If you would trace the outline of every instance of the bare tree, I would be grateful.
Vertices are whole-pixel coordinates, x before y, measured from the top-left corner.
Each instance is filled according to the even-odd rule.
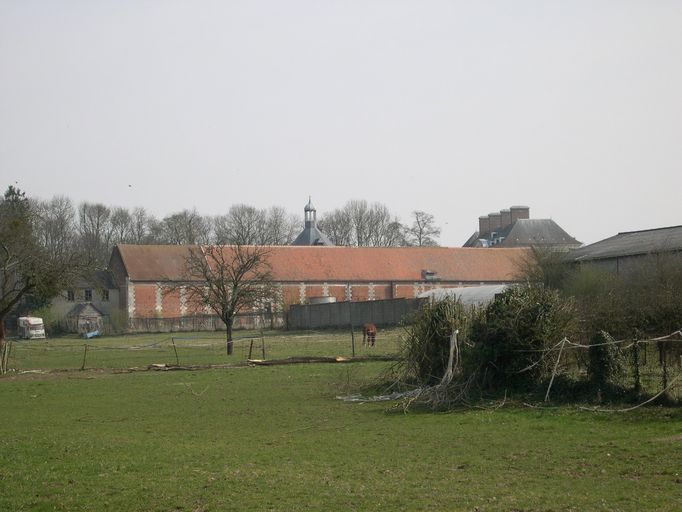
[[[79,223],[78,227],[81,243],[89,259],[101,267],[105,266],[109,258],[111,247],[111,210],[103,204],[86,203],[81,204],[78,211],[79,217]]]
[[[161,232],[160,222],[147,212],[143,207],[137,207],[139,208],[134,208],[131,214],[130,237],[130,243],[135,244],[143,244],[154,243],[158,241],[160,237],[155,234]]]
[[[320,228],[330,239],[335,245],[356,246],[401,246],[406,244],[404,227],[396,216],[390,213],[387,207],[379,203],[370,204],[364,200],[351,200],[346,203],[343,208],[335,210],[323,217],[320,223]]]
[[[75,220],[75,210],[70,199],[63,196],[57,196],[49,201],[36,201],[34,205],[34,225],[38,243],[50,253],[56,257],[63,257],[72,252],[77,243],[77,238]]]
[[[162,233],[163,241],[169,244],[180,245],[209,244],[211,237],[211,228],[210,221],[206,218],[202,216],[194,209],[192,210],[184,210],[164,218],[162,222]]]
[[[122,243],[128,243],[132,240],[133,224],[132,226],[133,220],[131,214],[126,208],[118,207],[112,210],[110,221],[111,223],[111,245]]]
[[[417,246],[437,246],[438,244],[436,238],[441,234],[441,229],[435,225],[435,220],[433,215],[422,211],[413,211],[412,214],[414,219],[411,227],[407,229],[409,244]]]
[[[226,245],[219,245],[191,247],[185,265],[185,289],[189,303],[209,308],[217,314],[226,325],[226,351],[228,356],[233,353],[233,343],[232,332],[236,314],[254,308],[262,308],[266,302],[272,298],[273,292],[271,270],[268,260],[268,249],[262,246]]]
[[[299,230],[299,221],[297,217],[287,213],[285,209],[278,206],[273,206],[266,213],[264,238],[261,244],[270,245],[289,245],[295,238]]]
[[[44,299],[49,299],[68,286],[76,276],[83,272],[85,265],[83,260],[73,244],[66,243],[52,232],[48,233],[53,226],[45,226],[46,218],[40,218],[36,210],[21,191],[10,186],[0,200],[0,361],[4,348],[4,322],[6,317],[22,300],[29,296]],[[61,200],[56,200],[60,205],[61,212],[58,216],[68,220],[68,206]]]
[[[391,214],[386,206],[379,203],[374,203],[370,208],[368,212],[367,223],[367,245],[378,247],[387,247],[404,246],[406,243],[404,233],[404,227],[399,221],[397,217]]]
[[[217,244],[249,245],[262,244],[265,237],[265,232],[266,218],[264,212],[252,206],[244,204],[238,204],[230,207],[227,214],[216,218],[214,222],[214,228]]]
[[[319,227],[322,232],[327,235],[330,240],[334,245],[341,246],[349,246],[354,245],[353,229],[350,216],[345,209],[337,209],[324,215],[319,222]]]

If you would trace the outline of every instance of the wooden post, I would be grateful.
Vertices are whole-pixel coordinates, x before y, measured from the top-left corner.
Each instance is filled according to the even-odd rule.
[[[352,301],[349,301],[349,312],[350,328],[351,332],[352,350],[352,357],[355,357],[355,344],[353,327],[352,306]]]
[[[635,393],[639,394],[641,391],[640,363],[639,351],[638,338],[635,338],[633,348],[633,352],[634,388]]]
[[[265,351],[264,332],[263,327],[265,319],[264,318],[262,310],[261,312],[261,318],[260,333],[262,345],[262,358],[265,359]]]
[[[179,358],[175,342],[174,341],[174,337],[171,337],[173,347],[175,354],[176,359],[176,363],[179,367]]]
[[[251,338],[250,343],[249,353],[248,358],[249,360],[252,359],[252,353],[254,340],[255,339]]]
[[[83,370],[85,369],[86,359],[88,348],[88,344],[84,344],[84,353],[83,358],[82,365],[80,369]]]
[[[668,381],[667,362],[666,353],[665,349],[664,342],[660,341],[658,342],[659,356],[659,363],[662,368],[662,388],[663,390],[667,389],[668,385]]]

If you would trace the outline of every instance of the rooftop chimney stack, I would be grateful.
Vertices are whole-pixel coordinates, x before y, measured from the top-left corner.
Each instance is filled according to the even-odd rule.
[[[501,213],[499,212],[489,213],[490,232],[496,231],[499,231],[501,226]]]
[[[510,208],[511,216],[511,223],[513,223],[520,219],[530,219],[529,212],[529,206],[513,206]]]
[[[509,209],[504,209],[500,211],[501,217],[501,227],[504,228],[508,226],[512,223],[511,216],[511,210]]]
[[[479,219],[479,238],[486,234],[490,232],[490,220],[488,216],[484,216],[480,216]]]

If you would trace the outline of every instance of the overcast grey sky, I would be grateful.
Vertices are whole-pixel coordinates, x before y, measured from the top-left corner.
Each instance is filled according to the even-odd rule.
[[[262,208],[277,204],[299,214],[311,194],[320,215],[354,198],[383,202],[406,222],[415,208],[433,213],[443,229],[441,244],[460,246],[477,227],[477,216],[516,204],[529,204],[533,218],[553,218],[572,235],[588,244],[620,231],[682,224],[682,1],[649,0],[379,1],[255,1],[64,1],[0,0],[0,187],[16,182],[32,196],[48,198],[55,194],[120,206],[144,206],[158,216],[193,206],[205,214],[219,214],[240,201]]]

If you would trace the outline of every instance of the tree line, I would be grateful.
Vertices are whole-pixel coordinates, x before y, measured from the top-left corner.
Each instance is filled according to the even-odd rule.
[[[88,261],[101,268],[107,265],[113,246],[117,244],[290,245],[303,227],[301,217],[290,213],[280,206],[261,209],[245,204],[233,204],[225,214],[214,216],[202,215],[195,209],[184,209],[159,219],[142,207],[133,208],[113,207],[98,203],[84,202],[77,205],[68,197],[56,196],[49,200],[29,199],[32,221],[39,243],[50,251],[65,252],[77,245]],[[397,216],[381,203],[369,203],[364,200],[350,200],[342,207],[321,216],[318,226],[336,246],[435,246],[440,232],[432,215],[422,211],[413,211],[411,224],[403,224]]]

